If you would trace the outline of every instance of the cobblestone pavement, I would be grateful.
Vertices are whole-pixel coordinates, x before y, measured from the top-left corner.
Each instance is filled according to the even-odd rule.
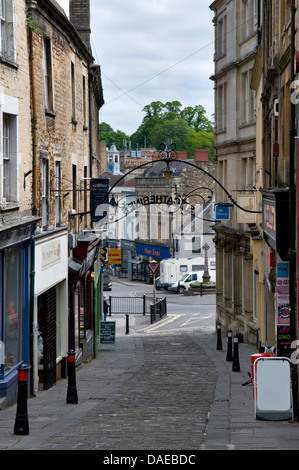
[[[198,449],[203,440],[211,399],[215,390],[216,374],[209,359],[199,346],[195,344],[186,332],[177,335],[155,336],[142,336],[144,352],[144,363],[138,371],[109,396],[102,396],[91,390],[91,397],[95,400],[99,399],[98,405],[66,430],[56,433],[40,446],[41,449],[99,449],[104,450],[129,449]],[[105,360],[109,360],[106,353]]]
[[[216,331],[211,327],[180,330],[149,328],[148,317],[130,318],[130,334],[125,335],[125,319],[117,319],[117,340],[115,346],[102,348],[97,357],[76,372],[76,378],[79,404],[66,404],[67,379],[58,380],[55,386],[28,400],[28,412],[30,432],[28,436],[18,436],[13,434],[16,412],[15,406],[0,411],[0,450],[99,450],[110,455],[115,451],[130,452],[135,455],[138,451],[181,452],[193,452],[198,458],[198,452],[204,450],[299,450],[299,423],[291,421],[259,421],[254,415],[254,407],[252,385],[242,386],[248,379],[252,355],[257,351],[247,344],[239,344],[240,372],[232,372],[232,362],[226,361],[226,344],[223,340],[223,350],[216,350]]]

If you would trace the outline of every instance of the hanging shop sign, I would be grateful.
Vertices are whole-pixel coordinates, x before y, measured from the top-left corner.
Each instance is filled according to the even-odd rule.
[[[227,205],[216,205],[215,208],[215,216],[216,220],[229,220],[230,216],[230,207]]]
[[[90,181],[90,202],[91,218],[91,222],[97,222],[103,218],[106,214],[96,215],[96,211],[98,207],[103,204],[107,204],[108,199],[107,194],[109,190],[109,178],[92,178]]]
[[[109,248],[107,252],[108,258],[108,263],[109,265],[118,264],[122,264],[121,249],[113,248]]]
[[[288,261],[288,223],[289,225],[288,216],[289,213],[288,208],[288,190],[279,190],[263,191],[263,236],[268,245],[278,252],[280,258],[284,261]]]
[[[168,206],[177,205],[183,207],[189,205],[191,210],[194,210],[194,206],[189,203],[186,197],[166,195],[166,194],[157,194],[153,195],[140,197],[133,201],[127,204],[127,211],[130,212],[137,209],[141,206],[156,205],[164,204]]]
[[[252,195],[244,194],[239,194],[237,197],[237,202],[239,206],[243,208],[243,210],[238,208],[237,213],[237,222],[240,223],[252,224],[256,223],[256,218],[257,214],[253,211],[256,211],[256,195],[250,194]]]

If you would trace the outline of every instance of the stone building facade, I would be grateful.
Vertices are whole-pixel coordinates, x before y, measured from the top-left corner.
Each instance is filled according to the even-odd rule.
[[[256,153],[255,94],[250,86],[256,53],[258,12],[256,0],[247,0],[242,2],[218,0],[209,5],[214,14],[215,40],[215,51],[214,55],[215,71],[212,79],[215,85],[215,148],[216,176],[231,197],[218,184],[216,192],[216,203],[229,203],[229,220],[223,220],[214,226],[215,234],[217,269],[217,320],[223,325],[223,335],[230,329],[242,332],[247,341],[256,342],[256,309],[253,301],[254,279],[253,258],[251,250],[251,235],[249,227],[256,223],[256,196],[255,177]]]
[[[30,103],[30,64],[26,38],[27,30],[26,5],[25,1],[3,0],[0,7],[1,13],[0,72],[1,76],[0,93],[0,267],[1,271],[0,292],[0,340],[1,358],[5,358],[0,365],[0,407],[2,402],[9,403],[15,399],[17,390],[17,368],[20,363],[30,363],[31,344],[29,339],[32,332],[32,308],[33,296],[30,287],[32,283],[32,271],[33,235],[39,219],[32,211],[32,193],[29,175],[32,171],[31,124]]]
[[[257,129],[256,152],[257,169],[256,174],[256,183],[259,205],[263,211],[259,217],[257,226],[258,240],[253,240],[252,249],[257,275],[261,288],[257,289],[257,303],[259,307],[259,314],[257,318],[257,324],[260,342],[269,346],[275,345],[279,355],[290,355],[290,319],[285,314],[282,319],[278,312],[281,308],[278,293],[280,289],[278,283],[282,269],[287,267],[290,276],[285,276],[285,281],[291,283],[291,271],[295,287],[296,269],[296,263],[290,268],[288,250],[290,241],[288,237],[291,226],[288,219],[289,209],[288,197],[291,178],[290,171],[292,135],[296,135],[296,120],[291,124],[291,102],[292,85],[295,75],[295,67],[291,58],[292,11],[290,1],[271,0],[264,3],[261,9],[257,52],[252,83],[252,87],[256,91],[257,101]],[[271,226],[267,216],[271,213],[275,215],[276,223]],[[284,230],[287,224],[288,231]]]
[[[169,165],[173,175],[168,181],[163,174],[166,166],[165,162],[157,162],[144,171],[142,175],[138,175],[135,180],[136,201],[148,199],[149,204],[140,207],[138,214],[138,229],[136,242],[145,245],[160,246],[168,249],[170,256],[178,256],[173,242],[175,234],[183,233],[193,219],[193,234],[189,234],[194,244],[200,239],[202,244],[203,225],[202,214],[197,218],[193,208],[203,207],[204,203],[215,193],[215,182],[209,175],[214,175],[215,166],[208,158],[208,151],[200,150],[195,152],[195,159],[180,158]],[[190,257],[195,251],[189,243]],[[184,199],[188,202],[185,206],[180,205]],[[211,245],[211,254],[215,253]],[[155,202],[150,204],[151,199]]]
[[[88,0],[70,2],[70,16],[75,24],[71,22],[56,1],[37,0],[36,2],[28,2],[28,10],[32,21],[27,34],[31,61],[32,135],[33,162],[32,185],[33,213],[41,218],[35,235],[36,263],[36,273],[34,305],[34,344],[36,352],[41,338],[43,343],[43,356],[34,355],[33,382],[33,393],[40,387],[49,388],[65,373],[68,349],[76,350],[76,362],[82,362],[87,341],[90,357],[95,353],[92,344],[94,339],[92,269],[100,243],[96,236],[91,236],[90,199],[90,178],[96,177],[99,158],[98,147],[98,111],[103,103],[100,69],[94,62],[89,42],[90,28],[75,28],[85,24],[82,18],[80,23],[77,15],[82,13],[83,4],[87,23],[90,17]]]

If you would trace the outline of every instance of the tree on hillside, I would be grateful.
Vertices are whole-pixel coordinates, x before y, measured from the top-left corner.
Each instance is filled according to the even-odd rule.
[[[161,123],[157,125],[152,129],[150,133],[149,138],[155,148],[159,149],[161,143],[165,143],[168,138],[172,141],[176,143],[176,150],[186,150],[186,141],[189,139],[191,130],[186,121],[183,119],[177,120],[179,119],[166,119]]]
[[[214,154],[214,146],[213,148],[214,140],[214,136],[213,132],[209,132],[199,129],[197,132],[195,129],[191,129],[189,139],[185,143],[186,148],[189,158],[194,155],[194,151],[197,149],[209,149],[209,159],[213,162]]]
[[[102,122],[99,126],[99,137],[100,141],[105,141],[109,149],[114,142],[118,150],[123,150],[125,140],[129,144],[129,141],[130,137],[120,130],[114,131],[108,123]]]
[[[106,141],[109,148],[114,142],[119,150],[123,150],[123,141],[130,141],[132,149],[140,148],[144,146],[158,148],[168,138],[175,142],[178,150],[187,150],[189,159],[193,157],[195,148],[208,148],[210,157],[213,158],[213,147],[214,141],[213,128],[213,124],[206,116],[206,112],[203,106],[197,105],[194,107],[189,106],[181,110],[182,104],[178,101],[171,101],[164,103],[160,101],[154,101],[143,108],[145,115],[141,124],[136,131],[130,137],[120,131],[115,131],[107,124],[103,122],[100,126],[100,139]]]
[[[187,107],[183,110],[181,112],[181,117],[187,120],[189,126],[195,129],[196,131],[200,129],[209,132],[213,132],[213,126],[211,122],[206,118],[205,114],[206,112],[203,106],[199,105],[198,105],[193,108],[194,107]]]

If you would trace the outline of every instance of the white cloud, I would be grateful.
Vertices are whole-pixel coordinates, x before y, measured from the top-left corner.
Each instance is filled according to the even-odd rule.
[[[213,84],[209,77],[213,74],[214,33],[212,21],[213,14],[209,7],[211,0],[125,0],[91,0],[91,18],[92,46],[95,62],[101,65],[105,104],[100,112],[100,121],[105,121],[115,130],[119,129],[130,135],[137,130],[144,116],[142,108],[153,101],[165,102],[176,100],[182,102],[182,107],[204,105],[209,119],[214,111]],[[57,0],[68,14],[68,0]]]

